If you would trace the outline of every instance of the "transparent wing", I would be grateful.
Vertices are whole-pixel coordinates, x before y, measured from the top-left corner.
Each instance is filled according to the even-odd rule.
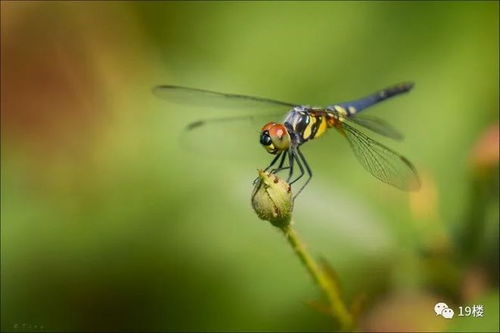
[[[254,156],[257,152],[263,155],[264,151],[260,146],[259,141],[260,129],[266,122],[282,120],[284,116],[295,104],[251,96],[224,93],[200,89],[171,85],[161,85],[153,88],[153,94],[162,99],[178,104],[199,107],[205,113],[210,110],[211,117],[202,119],[189,123],[179,137],[181,147],[190,151],[220,158],[242,158],[246,156]],[[173,112],[179,111],[170,107]],[[219,115],[228,115],[219,117]]]
[[[374,117],[361,114],[356,114],[346,119],[349,121],[351,121],[378,134],[397,140],[401,140],[404,138],[402,134],[388,123],[383,120],[379,118]]]
[[[281,110],[285,111],[297,105],[292,103],[285,102],[264,98],[235,94],[229,94],[206,90],[170,85],[161,85],[153,88],[153,94],[160,98],[164,99],[171,102],[188,105],[212,108],[229,108],[236,112],[240,110],[247,111],[247,113],[249,108],[258,113],[263,113]]]
[[[260,130],[264,124],[270,121],[280,121],[283,116],[282,112],[276,114],[256,115],[247,115],[230,117],[212,118],[203,119],[189,123],[181,133],[179,138],[181,147],[186,150],[207,156],[216,157],[219,159],[253,159],[257,156],[269,157],[259,142]]]
[[[393,151],[387,147],[375,141],[353,127],[343,122],[339,129],[347,138],[357,158],[366,170],[370,172],[373,176],[386,183],[394,186],[402,190],[408,191],[417,190],[420,186],[419,178],[415,168],[406,158]]]

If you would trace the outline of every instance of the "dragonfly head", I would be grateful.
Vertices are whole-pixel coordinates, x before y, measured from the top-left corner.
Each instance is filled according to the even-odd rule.
[[[277,153],[288,149],[290,145],[290,137],[285,125],[271,122],[262,127],[260,138],[260,142],[264,147],[269,154],[277,154]]]

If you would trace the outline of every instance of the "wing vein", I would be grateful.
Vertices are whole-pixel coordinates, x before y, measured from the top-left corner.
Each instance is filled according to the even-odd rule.
[[[414,167],[407,159],[378,142],[370,138],[363,133],[343,122],[342,127],[354,153],[364,168],[368,171],[375,177],[384,182],[394,186],[403,190],[416,190],[420,185],[418,176]]]

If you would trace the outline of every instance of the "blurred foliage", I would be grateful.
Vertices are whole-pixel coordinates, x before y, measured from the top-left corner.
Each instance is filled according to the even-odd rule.
[[[498,331],[498,154],[498,129],[488,141],[479,139],[498,123],[499,39],[498,2],[17,2],[1,1],[1,169],[2,331],[37,326],[49,331],[192,330],[333,330],[336,324],[307,304],[320,295],[278,232],[256,218],[249,204],[255,169],[264,167],[270,158],[259,145],[257,135],[246,143],[236,130],[227,129],[227,140],[241,140],[243,156],[208,157],[183,149],[178,138],[185,124],[208,115],[209,109],[177,107],[155,98],[150,89],[156,84],[176,84],[309,104],[324,104],[352,99],[400,81],[413,80],[417,86],[411,93],[370,109],[370,113],[387,119],[406,135],[404,143],[387,142],[414,162],[425,180],[420,193],[401,193],[369,176],[357,163],[348,146],[335,133],[303,147],[316,176],[295,205],[296,227],[315,253],[326,258],[336,270],[348,300],[366,294],[358,325],[362,330]],[[432,308],[440,300],[456,309],[459,305],[485,304],[486,318],[436,318]]]

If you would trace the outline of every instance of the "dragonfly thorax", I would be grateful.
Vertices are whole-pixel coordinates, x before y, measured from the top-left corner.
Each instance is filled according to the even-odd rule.
[[[261,131],[260,142],[269,154],[276,154],[289,148],[291,140],[290,141],[290,136],[286,128],[283,124],[273,122],[265,124]]]
[[[308,141],[319,137],[325,133],[328,128],[334,127],[337,123],[337,117],[335,113],[326,110],[326,109],[318,107],[313,107],[303,106],[294,108],[291,112],[289,112],[285,119],[285,124],[286,124],[290,134],[295,142],[300,145]]]

